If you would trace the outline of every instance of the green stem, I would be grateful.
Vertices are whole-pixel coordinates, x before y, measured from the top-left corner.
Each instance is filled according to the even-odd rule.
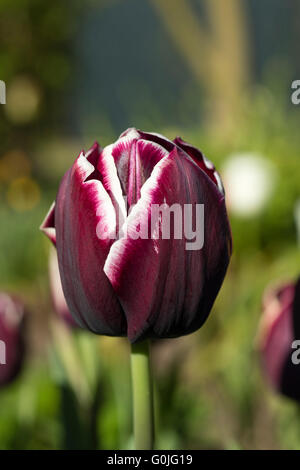
[[[154,430],[152,376],[151,376],[149,352],[150,348],[148,341],[135,344],[132,344],[131,355],[132,384],[133,394],[133,412],[135,444],[136,451],[144,449],[149,450],[153,450],[154,438]]]

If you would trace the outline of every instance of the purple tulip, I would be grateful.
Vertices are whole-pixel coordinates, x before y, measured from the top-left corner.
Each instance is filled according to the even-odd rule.
[[[56,246],[63,290],[71,313],[79,325],[99,334],[114,336],[127,336],[132,343],[147,338],[177,337],[197,330],[207,318],[224,278],[231,254],[231,233],[226,211],[223,187],[219,176],[211,162],[205,159],[200,151],[178,138],[173,142],[160,135],[129,129],[120,136],[117,142],[102,149],[96,142],[87,153],[82,152],[62,179],[56,200],[46,217],[41,228]],[[187,237],[177,238],[175,227],[171,229],[169,239],[161,237],[161,226],[152,228],[152,210],[155,205],[170,207],[174,204],[183,209],[189,205],[192,211],[202,204],[204,208],[205,223],[203,227],[204,245],[199,249],[187,249]],[[176,227],[185,233],[186,219]]]
[[[50,287],[53,304],[54,308],[56,312],[59,316],[68,326],[77,328],[77,324],[74,320],[70,312],[65,299],[62,287],[61,282],[58,263],[56,250],[53,247],[50,251],[49,260],[49,269]]]
[[[0,387],[10,383],[17,375],[21,368],[24,356],[23,327],[24,329],[24,312],[23,305],[17,300],[5,293],[1,292],[0,295]]]
[[[278,391],[296,400],[300,400],[300,364],[297,363],[300,358],[300,342],[298,347],[299,353],[295,347],[294,340],[300,340],[300,325],[299,321],[300,305],[300,280],[296,284],[292,283],[282,285],[276,288],[272,287],[266,289],[263,300],[263,314],[259,329],[258,344],[261,355],[263,368],[264,372],[272,386]]]

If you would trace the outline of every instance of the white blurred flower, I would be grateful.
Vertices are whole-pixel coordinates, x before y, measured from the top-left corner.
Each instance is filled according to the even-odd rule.
[[[272,194],[274,188],[276,177],[276,172],[273,164],[264,157],[255,153],[240,153],[231,155],[227,160],[221,172],[225,188],[228,208],[231,212],[243,217],[249,217],[258,214],[267,204]]]

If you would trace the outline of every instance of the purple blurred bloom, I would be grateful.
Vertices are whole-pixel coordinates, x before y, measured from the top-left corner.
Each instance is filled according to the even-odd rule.
[[[10,383],[17,375],[21,368],[24,357],[24,308],[22,303],[5,293],[0,292],[0,387]]]
[[[300,401],[300,364],[295,363],[292,355],[300,357],[294,344],[294,340],[300,340],[300,280],[296,283],[289,283],[274,287],[270,287],[266,289],[263,299],[263,315],[259,327],[258,344],[261,355],[263,368],[264,372],[271,384],[276,390],[289,397]]]

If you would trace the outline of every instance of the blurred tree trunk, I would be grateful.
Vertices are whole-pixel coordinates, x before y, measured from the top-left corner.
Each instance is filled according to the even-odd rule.
[[[243,102],[247,92],[250,80],[250,56],[246,17],[244,9],[244,3],[239,0],[203,0],[207,11],[210,25],[210,31],[201,25],[193,9],[189,0],[151,0],[163,23],[190,69],[205,91],[208,104],[205,118],[210,128],[214,131],[227,132],[234,129],[234,125],[239,121],[241,115]]]

